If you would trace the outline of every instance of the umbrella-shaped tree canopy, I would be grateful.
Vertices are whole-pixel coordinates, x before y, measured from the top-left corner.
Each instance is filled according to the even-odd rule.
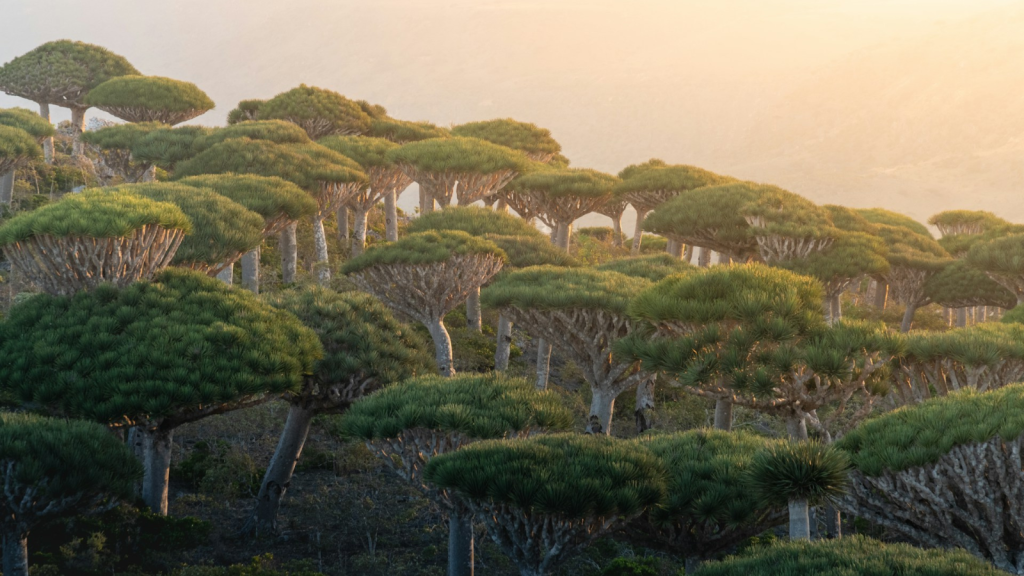
[[[215,191],[263,217],[265,221],[263,235],[267,237],[277,233],[290,222],[309,216],[316,212],[316,203],[311,196],[296,185],[281,178],[244,174],[211,174],[190,177],[179,180],[181,184]]]
[[[66,40],[60,40],[44,44],[29,52],[10,61],[0,68],[0,91],[40,103],[53,104],[68,107],[87,107],[85,100],[88,92],[112,78],[140,74],[126,59],[100,46]]]
[[[115,77],[92,89],[86,98],[86,104],[100,109],[128,122],[158,122],[170,125],[175,125],[197,117],[214,108],[215,104],[205,93],[192,83],[161,77],[135,75]]]
[[[363,134],[369,131],[372,120],[358,103],[330,90],[301,85],[296,88],[280,94],[262,104],[257,113],[257,117],[262,120],[278,119],[288,121],[298,125],[304,129],[312,140],[317,140],[328,135],[346,135]]]
[[[521,122],[508,118],[485,121],[471,122],[454,127],[451,131],[453,136],[479,138],[503,146],[524,152],[531,160],[542,162],[548,162],[561,151],[561,146],[551,135],[550,131],[530,123]]]
[[[19,128],[27,132],[39,142],[55,134],[55,130],[51,123],[41,117],[37,114],[29,110],[22,108],[12,108],[8,109],[0,109],[0,125]]]
[[[232,125],[243,122],[257,120],[259,110],[266,101],[257,99],[241,100],[236,108],[230,111],[227,120],[228,125]]]
[[[42,151],[36,139],[29,133],[22,129],[9,126],[0,125],[0,174],[4,174],[27,162],[42,156]]]

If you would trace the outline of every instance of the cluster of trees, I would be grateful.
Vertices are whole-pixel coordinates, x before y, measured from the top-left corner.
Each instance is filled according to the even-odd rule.
[[[654,159],[611,174],[571,167],[548,130],[506,118],[445,128],[391,118],[382,107],[305,84],[264,101],[244,100],[229,114],[227,127],[176,126],[214,107],[192,83],[141,75],[125,59],[93,45],[51,42],[0,67],[0,90],[39,103],[41,115],[21,109],[0,110],[0,175],[53,155],[50,104],[72,108],[78,154],[92,146],[107,184],[15,216],[0,225],[0,247],[15,270],[42,292],[16,304],[0,322],[0,393],[33,416],[0,415],[4,574],[27,574],[26,538],[32,527],[53,515],[96,512],[134,494],[157,514],[167,514],[172,435],[184,424],[277,399],[289,403],[287,420],[244,532],[271,534],[315,415],[342,414],[342,428],[438,505],[449,520],[449,575],[473,574],[474,524],[479,524],[525,576],[545,575],[600,535],[636,541],[686,557],[687,572],[788,521],[792,542],[701,568],[701,574],[790,574],[811,565],[858,566],[861,573],[944,572],[943,562],[986,575],[990,568],[959,553],[924,551],[854,538],[811,544],[796,541],[842,534],[841,511],[930,549],[956,546],[1004,571],[1024,571],[1020,498],[1024,387],[1024,326],[1017,307],[999,322],[968,326],[968,312],[1011,309],[1024,299],[1024,228],[985,212],[947,211],[931,218],[941,237],[908,217],[884,210],[821,206],[786,190]],[[627,203],[639,213],[628,256],[588,266],[573,255],[574,221],[591,212],[610,216],[612,244],[625,245],[618,222]],[[483,330],[485,309],[497,312],[494,373],[458,373],[445,317],[464,304],[469,329]],[[673,386],[714,406],[713,428],[656,434],[655,385]],[[588,384],[590,409],[581,427],[549,386],[551,353],[576,365]],[[900,327],[843,318],[844,295],[870,291],[881,309],[890,297],[905,308]],[[516,330],[536,347],[536,381],[506,375]],[[285,289],[260,296],[261,248],[275,238]],[[635,390],[636,439],[612,436],[616,398]],[[945,307],[955,328],[944,332],[912,331],[916,311],[930,303]],[[307,282],[297,267],[299,221],[310,223],[316,263]],[[396,198],[415,182],[420,192],[420,216],[400,229]],[[762,415],[772,435],[732,430],[735,407]],[[367,248],[367,216],[383,202],[385,237]],[[84,132],[85,110],[104,110],[126,122]],[[328,252],[327,221],[333,219],[346,243],[341,266]],[[666,253],[640,256],[645,231],[667,238]],[[422,323],[433,342],[433,362],[425,338],[403,321]],[[242,286],[232,287],[234,263],[242,262]]]

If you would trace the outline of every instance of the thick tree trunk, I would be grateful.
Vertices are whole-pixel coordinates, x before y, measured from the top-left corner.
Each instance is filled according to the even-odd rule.
[[[655,387],[655,378],[652,377],[637,384],[636,393],[636,398],[635,417],[637,433],[640,434],[653,427],[654,423],[653,420],[655,405],[654,391]]]
[[[297,263],[297,222],[293,222],[284,228],[280,234],[279,249],[281,254],[282,272],[282,282],[286,284],[294,283],[296,281]]]
[[[466,302],[466,308],[467,324],[468,328],[477,332],[482,332],[482,322],[480,296],[480,288],[477,287],[470,292]]]
[[[810,540],[810,516],[808,503],[806,499],[794,499],[789,501],[789,518],[790,540]]]
[[[714,423],[714,428],[719,430],[730,431],[732,427],[732,415],[733,405],[731,401],[723,399],[716,400]]]
[[[353,236],[351,246],[351,256],[355,257],[362,254],[365,248],[367,231],[368,210],[357,210],[354,214],[354,219]]]
[[[393,190],[385,196],[385,240],[393,242],[398,240],[397,217],[397,192]]]
[[[707,268],[711,262],[711,255],[712,251],[708,248],[702,247],[698,259],[698,266]]]
[[[834,506],[830,504],[826,504],[820,508],[819,512],[824,515],[825,531],[822,536],[827,539],[836,539],[842,537],[842,528],[840,511]]]
[[[44,157],[47,164],[52,164],[54,157],[54,139],[52,136],[46,138],[43,142]],[[40,116],[44,118],[48,123],[52,123],[49,104],[47,103],[39,103],[40,109]]]
[[[257,247],[243,255],[241,259],[242,277],[242,287],[256,294],[259,294],[260,266],[260,258],[261,248]]]
[[[347,206],[342,206],[337,209],[336,214],[338,236],[339,240],[345,241],[350,238],[349,223],[349,210]]]
[[[611,435],[611,425],[614,408],[615,397],[609,390],[603,390],[591,387],[592,399],[590,410],[587,434],[602,434]]]
[[[613,236],[612,242],[613,246],[619,247],[623,247],[623,239],[621,218],[621,214],[617,217],[611,217]]]
[[[694,248],[692,245],[686,245],[682,256],[682,260],[688,263],[692,263]]]
[[[495,371],[502,372],[507,370],[510,358],[510,351],[512,340],[512,327],[513,323],[502,314],[499,318],[496,339],[495,366]]]
[[[787,419],[787,431],[791,440],[796,441],[804,441],[808,439],[808,434],[806,426],[806,420],[802,417],[792,416]]]
[[[572,223],[559,223],[556,228],[555,245],[562,249],[568,253],[570,249],[570,242],[572,226]]]
[[[901,332],[906,333],[911,329],[913,322],[914,317],[917,307],[915,304],[908,304],[901,324]]]
[[[453,512],[449,520],[449,537],[448,560],[447,576],[474,576],[474,542],[472,514],[467,512],[461,513]]]
[[[537,339],[537,352],[536,363],[537,367],[536,371],[537,377],[536,384],[536,388],[543,391],[547,389],[549,373],[550,373],[550,362],[552,346],[543,339]]]
[[[432,212],[434,209],[434,200],[432,195],[424,185],[418,184],[419,192],[420,215]]]
[[[143,174],[141,180],[143,182],[156,182],[156,165],[151,165]]]
[[[0,203],[9,206],[12,204],[13,200],[14,170],[0,176]]]
[[[875,307],[883,311],[886,308],[888,296],[888,284],[883,281],[877,281],[874,302]]]
[[[144,430],[144,450],[145,454],[143,486],[142,495],[143,500],[153,513],[163,516],[167,516],[168,504],[168,488],[173,430]]]
[[[445,377],[451,377],[455,375],[455,371],[453,363],[453,355],[450,337],[445,327],[442,319],[438,319],[427,325],[435,346],[435,355],[438,368],[441,375]]]
[[[71,108],[71,121],[73,140],[73,156],[77,157],[84,155],[84,144],[81,139],[81,135],[85,132],[85,114],[88,108],[77,108]]]
[[[642,212],[637,209],[637,218],[635,226],[634,235],[631,250],[631,255],[635,256],[639,255],[642,241],[642,224],[647,212],[646,211]]]
[[[290,407],[286,422],[274,454],[267,469],[258,494],[250,530],[254,530],[256,534],[271,534],[277,532],[277,517],[281,501],[290,485],[294,471],[310,429],[312,420],[317,412],[313,409],[292,404]]]
[[[3,550],[2,567],[4,576],[29,576],[27,542],[27,534],[20,534],[14,531],[3,533]]]
[[[669,240],[667,241],[666,252],[670,255],[678,259],[682,259],[683,251],[683,244],[675,240]]]
[[[314,217],[313,222],[313,230],[315,251],[317,259],[317,263],[315,267],[318,284],[323,287],[327,287],[330,283],[331,275],[326,237],[322,219]]]
[[[226,267],[220,272],[216,275],[217,279],[223,282],[228,285],[233,285],[234,269],[234,264],[232,263]]]
[[[956,327],[966,327],[967,323],[967,312],[966,308],[956,308]]]

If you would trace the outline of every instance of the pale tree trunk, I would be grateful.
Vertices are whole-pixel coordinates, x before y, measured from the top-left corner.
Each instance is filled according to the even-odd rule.
[[[229,285],[233,284],[234,268],[234,264],[232,263],[226,267],[220,272],[216,276],[218,280],[220,280],[226,284]]]
[[[156,165],[151,165],[143,174],[141,180],[143,182],[156,182]]]
[[[698,266],[706,268],[710,265],[711,261],[711,255],[712,251],[708,248],[702,247],[698,259]]]
[[[316,410],[294,404],[290,406],[286,422],[274,454],[267,469],[258,494],[255,510],[246,531],[258,534],[272,534],[277,532],[277,518],[281,501],[289,486],[311,426],[312,419],[316,414]]]
[[[732,427],[732,423],[733,419],[732,415],[733,405],[731,401],[723,399],[716,400],[714,422],[714,428],[719,430],[730,431]]]
[[[554,244],[568,253],[570,249],[570,242],[572,226],[572,223],[559,223],[556,228]]]
[[[639,255],[642,241],[642,224],[647,212],[636,209],[637,217],[631,251],[631,255],[635,256]]]
[[[361,209],[354,212],[354,219],[353,236],[351,246],[351,256],[355,257],[362,254],[365,248],[367,231],[368,210]]]
[[[967,323],[967,313],[966,308],[956,308],[956,327],[966,327]]]
[[[329,265],[329,258],[326,237],[322,219],[314,217],[313,224],[314,243],[317,260],[316,268],[317,281],[320,286],[325,287],[329,285],[331,277],[331,273]]]
[[[432,194],[424,185],[420,184],[418,185],[419,193],[420,215],[432,212],[434,209],[434,200]]]
[[[453,355],[450,337],[443,323],[443,319],[438,319],[427,325],[435,346],[435,355],[438,368],[441,375],[445,377],[453,377],[455,373],[453,362]]]
[[[257,247],[243,255],[241,259],[242,277],[242,287],[256,294],[259,294],[260,269],[260,260],[261,248]]]
[[[398,241],[397,216],[397,192],[393,190],[385,196],[385,239],[390,242]]]
[[[793,499],[789,501],[789,518],[790,540],[810,540],[810,517],[808,501],[805,499]]]
[[[466,307],[467,325],[469,329],[478,332],[482,332],[482,321],[480,295],[480,287],[477,287],[470,291],[466,303]]]
[[[54,159],[54,138],[51,136],[46,138],[43,142],[44,157],[47,164],[52,164]],[[40,116],[45,119],[47,123],[52,123],[49,104],[47,103],[39,103],[40,109]]]
[[[592,400],[590,409],[589,422],[587,430],[587,434],[602,434],[611,435],[611,425],[614,408],[615,396],[608,390],[597,389],[592,386],[591,390],[592,394]]]
[[[496,339],[495,366],[495,371],[502,372],[507,370],[510,358],[510,351],[512,340],[512,327],[513,323],[502,314],[499,318]]]
[[[297,263],[297,222],[293,222],[284,228],[280,234],[279,249],[281,254],[282,272],[282,282],[286,284],[294,283],[296,281]]]
[[[614,246],[619,247],[623,247],[623,239],[621,218],[621,214],[617,217],[610,217],[612,222],[613,238],[612,242]]]
[[[666,248],[666,252],[670,255],[678,259],[681,259],[683,254],[683,244],[675,240],[668,239]]]
[[[536,388],[542,391],[547,389],[549,373],[550,373],[550,362],[552,346],[543,339],[537,339],[537,356],[536,360],[537,368],[536,372],[537,376],[536,383]]]
[[[806,422],[803,417],[795,416],[790,416],[787,420],[787,431],[791,440],[796,441],[804,441],[808,439],[808,434],[806,426]]]
[[[15,531],[3,533],[3,552],[2,567],[4,576],[29,576],[27,542],[27,534],[22,534]]]
[[[875,307],[881,310],[885,309],[887,304],[888,290],[888,284],[883,281],[877,281],[874,302]]]
[[[453,511],[449,519],[448,576],[474,576],[474,551],[473,518],[472,513]]]
[[[336,214],[338,238],[343,241],[347,240],[350,236],[349,225],[349,210],[347,206],[342,206],[337,209]]]
[[[654,426],[653,420],[655,405],[654,391],[655,387],[655,378],[652,377],[638,383],[636,391],[636,400],[635,417],[637,432],[639,435]]]
[[[692,245],[686,245],[682,258],[682,260],[688,263],[692,263],[694,248]]]
[[[173,430],[156,430],[143,430],[145,459],[142,495],[143,500],[153,513],[166,517],[168,509],[168,488]]]
[[[14,170],[0,176],[0,203],[9,206],[12,204],[13,200]]]
[[[842,319],[842,305],[841,294],[836,294],[831,298],[830,305],[830,312],[831,322],[834,323]]]
[[[509,214],[508,204],[503,197],[497,198],[497,201],[494,210],[499,213]]]
[[[81,135],[85,132],[85,114],[88,108],[82,108],[76,107],[71,109],[71,122],[73,138],[73,157],[82,156],[84,153],[84,144],[81,139]]]
[[[915,313],[917,308],[916,304],[908,304],[901,324],[901,332],[905,333],[909,331],[912,326]]]

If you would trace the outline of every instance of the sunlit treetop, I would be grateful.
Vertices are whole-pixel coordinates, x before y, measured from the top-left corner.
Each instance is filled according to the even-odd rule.
[[[695,271],[696,267],[678,258],[666,253],[660,253],[654,255],[615,259],[597,266],[596,270],[617,272],[629,276],[643,278],[656,282],[660,281],[670,275]]]
[[[748,223],[754,228],[753,233],[757,235],[773,235],[796,238],[819,238],[835,236],[836,229],[833,227],[829,211],[798,195],[777,187],[764,185],[759,187],[758,194],[743,206],[742,212]],[[658,173],[652,171],[643,175]]]
[[[1005,287],[994,281],[982,271],[971,266],[963,260],[956,260],[928,279],[925,284],[925,293],[932,302],[946,307],[959,308],[978,306],[995,306],[1009,309],[1017,304],[1017,296]]]
[[[93,190],[64,196],[59,201],[19,215],[7,221],[0,229],[0,245],[10,244],[35,236],[113,238],[128,236],[135,230],[147,225],[157,225],[167,229],[179,229],[188,233],[192,231],[191,222],[182,210],[173,203],[157,201],[134,194],[126,190],[118,192]]]
[[[878,224],[877,229],[879,237],[885,242],[887,249],[887,257],[891,265],[934,271],[938,271],[951,262],[951,257],[930,234],[924,235],[914,231],[909,227]]]
[[[625,312],[630,300],[653,283],[645,278],[629,276],[615,272],[583,268],[569,268],[553,266],[536,266],[504,274],[481,292],[481,302],[489,308],[506,308],[555,310],[562,309],[598,309],[620,314]]]
[[[81,137],[82,141],[104,150],[122,150],[132,152],[139,143],[149,134],[166,126],[158,122],[132,122],[123,124],[118,124],[83,133]]]
[[[428,122],[416,122],[399,120],[387,117],[373,120],[366,136],[381,138],[400,144],[450,136],[450,132],[444,128],[438,127]]]
[[[178,181],[184,185],[209,189],[228,198],[263,217],[268,222],[278,220],[294,221],[304,217],[314,215],[318,206],[312,197],[296,185],[280,178],[245,174],[218,174],[194,176]]]
[[[107,112],[123,120],[130,122],[159,122],[170,125],[175,125],[197,117],[214,108],[215,104],[207,95],[194,84],[168,78],[152,76],[119,76],[111,79],[91,90],[86,98],[86,104]]]
[[[356,103],[364,113],[368,115],[373,120],[378,120],[388,118],[387,109],[381,105],[371,103],[365,100],[357,100]]]
[[[267,121],[249,121],[238,123],[217,129],[201,140],[200,144],[203,149],[208,148],[230,139],[244,138],[267,141],[279,144],[305,144],[311,141],[303,129],[292,123],[281,120],[269,120]]]
[[[633,178],[645,171],[656,168],[663,168],[669,165],[661,159],[653,158],[645,162],[631,165],[630,165],[621,170],[618,174],[618,177],[623,180]]]
[[[928,223],[938,228],[943,237],[958,235],[973,235],[980,234],[995,227],[1006,225],[1010,223],[988,211],[952,210],[938,213],[929,218]]]
[[[533,266],[549,265],[570,267],[580,266],[579,261],[569,255],[566,251],[555,246],[546,236],[524,236],[489,234],[482,236],[499,247],[507,255],[507,265],[502,269],[506,271],[515,268],[523,268]],[[451,207],[443,212],[451,211]]]
[[[765,187],[747,182],[739,182],[730,184],[700,188],[682,192],[673,199],[658,206],[644,221],[644,229],[660,235],[678,238],[687,243],[727,253],[736,258],[744,258],[757,253],[757,244],[743,213],[744,207],[759,197]]]
[[[909,333],[903,360],[922,364],[933,362],[954,363],[969,367],[994,366],[1005,361],[1024,361],[1024,326],[1012,323],[987,322],[973,326],[945,331],[918,331]]]
[[[388,152],[399,147],[399,145],[386,139],[361,136],[328,136],[316,142],[353,160],[365,168],[394,166],[387,158]]]
[[[54,104],[67,107],[84,107],[86,94],[94,88],[114,77],[140,74],[126,59],[100,46],[66,40],[60,40],[44,44],[0,67],[0,91],[36,102]]]
[[[230,111],[227,118],[227,124],[232,125],[244,122],[257,120],[259,110],[265,102],[265,100],[253,99],[240,101],[236,108]]]
[[[667,192],[679,192],[703,187],[728,183],[735,180],[726,176],[722,176],[697,167],[684,165],[667,165],[655,159],[646,164],[627,168],[621,172],[628,176],[624,178],[615,187],[616,195],[623,196],[629,194],[637,194]]]
[[[43,152],[36,138],[24,130],[15,127],[0,125],[0,173],[5,174],[20,165],[31,160],[42,157]]]
[[[182,178],[205,174],[253,174],[265,176],[276,176],[292,182],[310,193],[316,193],[319,189],[320,185],[316,177],[320,168],[314,160],[307,155],[302,154],[288,146],[280,145],[268,141],[252,140],[245,138],[235,138],[215,145],[189,160],[179,164],[175,172],[175,178]]]
[[[493,243],[485,239],[471,235],[465,232],[452,230],[428,231],[408,235],[395,242],[373,246],[361,255],[346,262],[342,270],[346,274],[354,273],[376,265],[405,264],[409,265],[428,264],[446,261],[454,256],[475,254],[496,256],[502,260],[506,259],[505,254]]]
[[[560,153],[553,155],[552,159],[547,162],[548,165],[554,168],[567,168],[571,165],[571,160],[567,157]]]
[[[585,197],[589,198],[609,196],[619,180],[614,176],[590,169],[541,169],[529,172],[518,177],[510,182],[505,189],[528,193],[537,192],[541,193],[553,200],[562,197]]]
[[[905,228],[923,236],[932,237],[931,233],[925,225],[908,216],[892,211],[880,208],[873,208],[869,209],[858,209],[857,212],[871,223],[885,225],[901,227]]]
[[[540,231],[521,218],[508,214],[477,206],[455,206],[425,214],[411,221],[406,229],[410,233],[430,231],[457,230],[476,236],[491,234],[507,236],[546,238]]]
[[[967,261],[973,266],[990,274],[997,280],[1005,282],[1007,286],[1014,285],[1013,291],[1020,297],[1024,296],[1024,234],[1014,234],[992,240],[977,243],[971,247],[967,255]]]
[[[829,213],[832,223],[837,229],[849,232],[856,232],[870,234],[877,234],[877,226],[871,222],[858,211],[847,207],[835,205],[824,205],[820,207]]]
[[[191,158],[198,154],[202,148],[201,141],[212,133],[214,129],[202,126],[181,126],[172,128],[166,127],[150,131],[132,145],[131,151],[135,160],[156,165],[166,170],[173,170],[178,163]]]
[[[1005,223],[993,223],[983,231],[979,233],[969,233],[945,234],[938,239],[939,244],[953,256],[959,258],[965,257],[974,245],[984,243],[1001,238],[1017,234],[1024,234],[1024,225]]]
[[[0,109],[0,126],[7,126],[21,129],[27,132],[33,137],[40,140],[53,136],[55,132],[53,125],[38,114],[23,108],[10,108],[8,109]]]
[[[485,121],[471,122],[454,127],[451,131],[453,136],[479,138],[503,146],[524,152],[530,158],[536,161],[545,162],[561,151],[561,146],[551,135],[550,131],[530,123],[521,122],[508,118]]]
[[[477,174],[488,174],[506,171],[523,171],[531,165],[530,160],[520,152],[482,140],[474,138],[453,137],[451,138],[438,138],[409,143],[388,153],[388,159],[398,164],[410,165],[421,171],[438,173],[447,171]]]
[[[367,181],[367,177],[362,168],[355,160],[319,144],[314,143],[298,144],[287,146],[292,150],[311,159],[315,168],[309,175],[319,183],[341,184]]]
[[[295,123],[304,129],[312,140],[316,140],[329,135],[349,135],[364,134],[369,131],[372,120],[357,103],[333,91],[304,85],[280,94],[265,102],[259,109],[257,115],[260,120],[279,119]]]

